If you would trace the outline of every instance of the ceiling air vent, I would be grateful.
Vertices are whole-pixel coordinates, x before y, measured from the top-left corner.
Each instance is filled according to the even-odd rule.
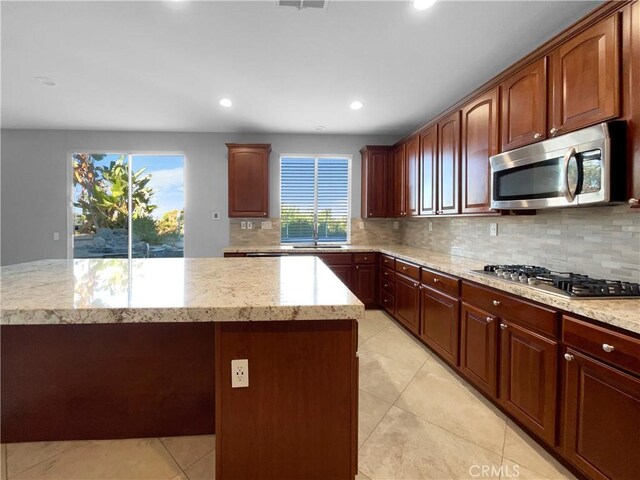
[[[325,9],[329,0],[279,0],[278,2],[279,6],[290,7],[294,7],[300,10],[306,8]]]

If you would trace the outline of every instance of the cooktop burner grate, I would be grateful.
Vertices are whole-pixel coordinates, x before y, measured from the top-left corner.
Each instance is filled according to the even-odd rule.
[[[629,298],[640,297],[640,284],[631,282],[597,279],[591,278],[587,275],[556,271],[542,267],[530,265],[487,265],[482,269],[474,272],[525,284],[535,289],[566,297],[577,298],[601,298],[606,297]]]

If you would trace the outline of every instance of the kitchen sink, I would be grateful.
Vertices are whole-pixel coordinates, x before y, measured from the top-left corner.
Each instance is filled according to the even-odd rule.
[[[347,247],[343,245],[294,245],[293,248],[296,249],[341,249]]]

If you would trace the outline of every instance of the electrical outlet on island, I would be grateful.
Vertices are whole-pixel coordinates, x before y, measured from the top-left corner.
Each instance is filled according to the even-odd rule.
[[[244,388],[249,386],[249,378],[248,363],[248,359],[235,359],[231,361],[231,370],[232,388]]]

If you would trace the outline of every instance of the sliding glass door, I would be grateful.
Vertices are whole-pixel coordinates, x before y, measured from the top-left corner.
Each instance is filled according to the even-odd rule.
[[[184,159],[183,155],[142,155],[103,153],[73,153],[73,213],[74,217],[73,240],[73,258],[129,258],[184,257],[184,186],[183,179]]]

